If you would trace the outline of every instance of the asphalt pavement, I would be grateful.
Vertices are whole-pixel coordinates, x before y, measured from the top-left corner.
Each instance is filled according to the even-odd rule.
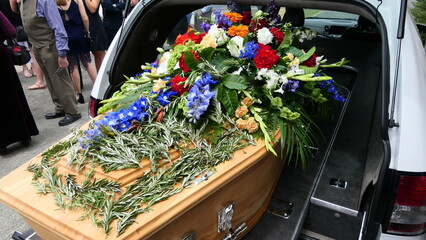
[[[46,113],[54,111],[54,107],[47,88],[40,90],[28,90],[27,87],[35,83],[35,77],[28,78],[23,75],[22,67],[18,66],[16,68],[30,108],[37,125],[39,131],[39,135],[33,136],[30,144],[27,148],[18,142],[8,147],[8,154],[0,156],[0,179],[12,171],[49,147],[70,133],[72,129],[79,127],[89,120],[88,111],[88,101],[90,94],[93,85],[86,71],[82,70],[83,82],[83,93],[85,100],[85,104],[77,104],[82,115],[81,119],[67,126],[59,127],[58,122],[61,118],[58,119],[46,120],[44,116]],[[0,203],[0,240],[8,240],[12,239],[12,234],[16,231],[24,232],[31,229],[18,214],[4,204]]]

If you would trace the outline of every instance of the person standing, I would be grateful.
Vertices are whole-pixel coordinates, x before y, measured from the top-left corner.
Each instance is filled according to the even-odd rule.
[[[87,15],[88,15],[89,21],[90,32],[90,36],[92,40],[91,45],[91,51],[94,57],[96,68],[98,72],[105,55],[108,48],[108,42],[106,32],[101,18],[99,14],[100,0],[83,0]]]
[[[103,13],[103,23],[107,34],[108,42],[108,46],[110,45],[112,41],[119,29],[122,23],[123,19],[123,13],[122,13],[125,7],[125,3],[120,0],[103,0],[101,4],[102,5]]]
[[[90,46],[85,37],[89,31],[89,22],[82,0],[56,0],[56,3],[59,9],[60,14],[68,36],[68,43],[69,49],[67,58],[69,63],[69,69],[77,97],[79,103],[84,103],[84,98],[81,91],[80,75],[78,69],[78,61],[80,61],[88,73],[92,81],[95,82],[97,73],[96,69],[91,63]]]
[[[68,38],[55,2],[50,0],[22,0],[20,4],[20,12],[24,28],[32,45],[34,54],[45,76],[46,82],[48,88],[53,102],[55,106],[55,112],[45,114],[45,119],[54,119],[63,117],[58,123],[61,127],[73,123],[82,117],[77,107],[77,102],[69,72],[67,68],[69,64],[66,57],[68,49]],[[17,7],[11,5],[12,10]]]
[[[7,145],[21,141],[26,147],[30,143],[31,137],[39,134],[35,121],[29,107],[24,93],[10,53],[6,46],[2,43],[6,40],[16,35],[16,31],[12,24],[8,20],[0,10],[0,71],[2,75],[0,83],[0,88],[2,92],[0,95],[0,102],[2,102],[2,116],[0,119],[0,155],[7,154]]]
[[[22,65],[24,72],[25,77],[31,77],[36,75],[36,82],[32,85],[27,88],[30,90],[42,89],[46,88],[44,81],[44,77],[42,72],[33,54],[30,44],[27,39],[25,31],[22,31],[24,36],[24,42],[17,42],[21,45],[24,45],[30,48],[31,58],[30,62],[31,66],[31,71],[26,64]],[[23,28],[21,18],[19,14],[11,10],[10,0],[0,0],[0,9],[16,29]],[[20,41],[18,33],[17,40]]]

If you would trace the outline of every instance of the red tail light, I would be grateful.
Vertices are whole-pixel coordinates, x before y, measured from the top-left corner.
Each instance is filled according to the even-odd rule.
[[[404,235],[419,235],[426,231],[426,176],[411,176],[401,175],[400,177],[392,214],[387,231],[389,233]]]
[[[90,95],[89,106],[89,115],[92,119],[93,118],[97,116],[97,112],[100,106],[100,100],[96,99],[91,96]]]

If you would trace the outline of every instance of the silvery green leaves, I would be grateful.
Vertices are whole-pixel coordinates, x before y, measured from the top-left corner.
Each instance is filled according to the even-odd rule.
[[[89,146],[90,151],[81,149],[73,153],[68,162],[71,166],[80,165],[76,169],[85,175],[82,179],[78,179],[72,175],[62,175],[58,173],[58,156],[62,156],[70,149],[79,145],[77,138],[81,136],[77,134],[66,142],[61,142],[44,153],[42,163],[29,166],[29,170],[33,172],[36,180],[32,183],[43,194],[53,194],[56,204],[63,209],[81,209],[85,212],[80,219],[88,218],[97,226],[103,228],[107,235],[112,231],[112,223],[116,222],[116,235],[122,234],[129,226],[135,222],[137,215],[150,211],[155,203],[162,201],[192,185],[197,177],[221,163],[232,158],[233,153],[237,150],[254,143],[252,137],[234,127],[219,135],[214,144],[205,140],[202,136],[207,123],[196,129],[189,126],[187,122],[170,117],[165,119],[164,124],[155,122],[146,124],[143,128],[131,134],[110,130],[114,133],[96,141],[96,145]],[[93,170],[97,166],[101,166],[107,171],[114,171],[124,168],[140,168],[140,161],[143,157],[151,162],[149,170],[125,188],[120,183],[95,176]],[[177,159],[172,159],[169,151],[174,148],[181,154]],[[220,118],[230,121],[228,117],[224,116]],[[176,183],[181,183],[181,187],[176,188]],[[169,166],[163,163],[170,162]]]

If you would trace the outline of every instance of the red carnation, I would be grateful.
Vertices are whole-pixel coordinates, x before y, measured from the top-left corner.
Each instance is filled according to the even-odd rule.
[[[244,25],[249,25],[251,21],[252,17],[252,13],[249,11],[243,11],[243,20],[240,22]]]
[[[196,42],[194,43],[199,44],[203,38],[206,34],[206,33],[195,34],[190,28],[188,31],[188,32],[182,35],[179,34],[176,39],[175,42],[174,46],[179,45],[179,44],[184,45],[188,42],[191,41]]]
[[[258,69],[266,68],[269,69],[273,67],[278,61],[279,60],[279,56],[277,55],[276,50],[272,49],[269,45],[259,44],[259,49],[254,59],[254,63]]]
[[[186,53],[182,53],[182,54],[179,60],[179,67],[186,73],[191,71],[191,70],[186,64],[184,58],[184,54]],[[199,55],[195,52],[191,50],[189,51],[192,52],[194,54],[194,58],[198,61],[199,59]]]
[[[180,96],[186,92],[188,92],[189,91],[191,87],[189,86],[185,88],[184,85],[184,83],[187,78],[185,77],[181,77],[178,75],[171,79],[171,90],[177,92],[179,96]]]
[[[256,20],[252,20],[252,24],[251,31],[254,32],[258,30],[258,29],[262,29],[263,27],[267,27],[268,25],[268,21],[265,19],[254,19]]]
[[[279,28],[275,27],[271,28],[268,30],[273,34],[274,38],[277,42],[279,45],[283,40],[285,35],[284,34]]]
[[[311,57],[303,62],[302,65],[309,67],[315,67],[317,63],[316,60],[317,56],[314,52]]]

